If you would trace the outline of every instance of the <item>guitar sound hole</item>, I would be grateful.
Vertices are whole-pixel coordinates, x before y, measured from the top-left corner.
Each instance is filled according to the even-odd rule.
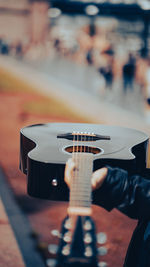
[[[76,152],[87,153],[98,154],[102,152],[103,150],[99,148],[95,147],[83,146],[68,146],[70,147],[66,147],[65,150],[66,152],[71,153]]]

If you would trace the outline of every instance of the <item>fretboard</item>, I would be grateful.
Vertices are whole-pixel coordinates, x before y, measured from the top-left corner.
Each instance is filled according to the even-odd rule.
[[[93,168],[93,154],[91,153],[74,152],[76,153],[72,153],[72,157],[76,165],[76,169],[74,170],[73,175],[71,180],[70,191],[70,195],[69,210],[76,210],[77,213],[77,210],[82,211],[90,209],[91,205],[91,179]]]

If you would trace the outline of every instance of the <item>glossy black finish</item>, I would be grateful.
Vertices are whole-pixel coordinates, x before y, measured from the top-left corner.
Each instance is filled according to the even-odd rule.
[[[93,167],[93,171],[103,166],[108,165],[115,167],[120,167],[129,171],[129,173],[138,173],[142,175],[145,171],[146,167],[146,157],[149,137],[145,133],[132,129],[121,127],[101,125],[89,124],[54,123],[45,124],[31,125],[20,130],[20,169],[27,175],[28,193],[30,196],[53,200],[68,200],[68,189],[64,181],[64,170],[66,161],[71,157],[71,153],[66,152],[66,148],[73,146],[73,141],[63,137],[66,133],[81,132],[93,133],[97,136],[102,136],[111,137],[106,140],[100,140],[96,138],[92,141],[85,141],[82,137],[82,145],[95,147],[100,149],[101,153],[94,154]],[[53,186],[53,180],[57,181],[57,186]],[[61,136],[62,134],[63,138],[57,138]]]
[[[61,237],[58,251],[57,256],[57,262],[58,262],[56,267],[77,267],[75,266],[82,267],[98,267],[97,260],[96,235],[95,237],[95,226],[93,220],[88,216],[78,216],[77,219],[71,242],[68,243],[64,241],[64,237],[65,235],[69,230],[66,229],[64,225],[65,225],[66,220],[70,217],[66,217],[62,224]],[[63,255],[62,250],[63,252],[63,248],[67,245],[70,247],[70,251],[69,255]],[[86,221],[90,222],[91,226],[91,230],[85,230],[83,225],[87,222]],[[88,244],[84,241],[86,234],[90,235],[92,241]],[[85,252],[87,247],[91,249],[91,255],[86,257]]]

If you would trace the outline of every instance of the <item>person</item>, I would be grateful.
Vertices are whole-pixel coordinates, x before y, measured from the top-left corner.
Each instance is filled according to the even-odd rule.
[[[145,79],[146,85],[146,89],[147,103],[149,107],[150,105],[150,58],[148,61],[147,69],[145,73]]]
[[[113,79],[113,73],[112,66],[110,65],[105,66],[107,67],[100,67],[98,70],[99,73],[102,74],[105,79],[106,87],[106,89],[112,89]]]
[[[123,75],[123,88],[125,94],[128,88],[132,91],[133,90],[133,86],[135,74],[136,68],[136,61],[132,54],[129,54],[129,58],[128,60],[123,67],[123,71],[122,69]]]
[[[86,60],[88,64],[89,65],[93,65],[94,61],[93,56],[93,48],[90,48],[86,53]]]
[[[114,208],[116,208],[131,218],[138,219],[138,223],[136,228],[132,236],[127,252],[124,263],[123,267],[150,267],[150,181],[144,178],[139,175],[133,175],[129,176],[127,171],[119,168],[113,168],[109,166],[106,166],[94,172],[92,176],[91,181],[93,192],[93,203],[101,206],[110,212]],[[70,180],[73,171],[76,166],[72,159],[69,159],[66,164],[65,173],[65,181],[69,187],[70,184]]]

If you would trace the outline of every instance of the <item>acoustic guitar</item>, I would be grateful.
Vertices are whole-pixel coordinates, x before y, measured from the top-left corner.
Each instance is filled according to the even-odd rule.
[[[27,175],[28,181],[28,192],[30,196],[53,200],[69,200],[68,215],[62,224],[61,238],[57,256],[57,267],[73,267],[77,266],[92,267],[98,267],[95,231],[95,227],[91,217],[92,212],[91,205],[91,177],[94,170],[106,165],[121,167],[127,170],[131,173],[142,173],[146,168],[146,159],[148,143],[148,136],[142,132],[128,128],[102,125],[86,124],[54,123],[32,125],[21,129],[20,142],[20,169]],[[71,156],[76,164],[71,181],[70,190],[70,198],[68,189],[64,181],[64,170],[66,162]]]
[[[73,133],[80,133],[78,146],[84,147],[83,153],[88,151],[92,154],[93,160],[93,171],[94,171],[105,165],[109,165],[113,167],[120,167],[129,171],[129,173],[137,173],[141,174],[145,171],[147,158],[148,139],[149,139],[148,135],[140,131],[128,128],[104,125],[67,123],[49,123],[45,124],[31,125],[20,130],[20,169],[27,175],[28,193],[31,196],[45,199],[56,200],[62,200],[64,201],[69,199],[69,192],[65,182],[64,181],[64,172],[66,161],[72,156],[73,148],[73,140],[74,136]],[[88,133],[93,134],[90,137]]]

